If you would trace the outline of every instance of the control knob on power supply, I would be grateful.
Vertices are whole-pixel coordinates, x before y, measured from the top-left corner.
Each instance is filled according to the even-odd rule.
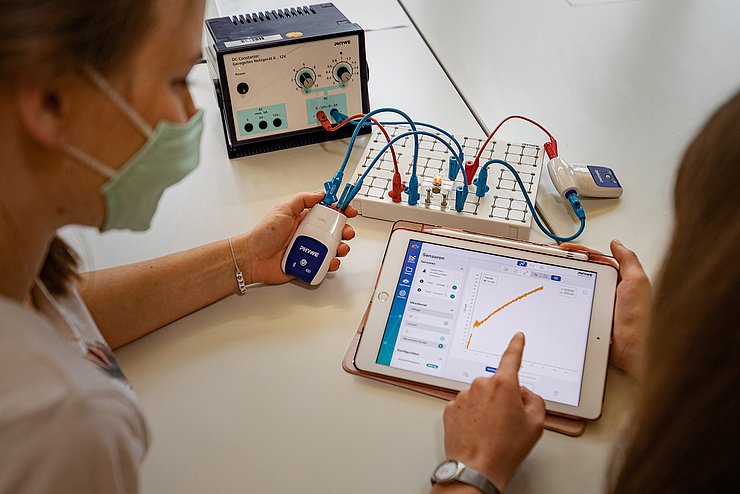
[[[334,71],[334,75],[337,81],[345,84],[351,80],[352,74],[352,70],[350,66],[346,63],[342,63],[335,67]]]
[[[302,86],[306,89],[310,89],[314,84],[315,82],[310,73],[304,72],[299,77],[299,81]]]
[[[299,88],[301,88],[304,92],[308,93],[312,87],[316,84],[316,74],[310,67],[304,67],[296,72],[295,77],[295,82]]]
[[[347,67],[340,67],[337,72],[338,76],[341,81],[346,83],[350,80],[352,75],[350,71]]]

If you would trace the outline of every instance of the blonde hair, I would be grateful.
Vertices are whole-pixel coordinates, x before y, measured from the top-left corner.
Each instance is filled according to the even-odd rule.
[[[0,0],[0,80],[5,84],[12,84],[46,80],[83,66],[92,67],[103,73],[109,73],[113,68],[121,66],[132,52],[149,27],[153,2],[146,0],[107,0],[98,2],[87,0]],[[58,237],[53,238],[40,277],[53,293],[66,293],[69,280],[74,277],[78,266],[76,257],[70,248]]]
[[[88,0],[0,0],[0,73],[5,81],[29,74],[36,78],[40,75],[53,75],[74,69],[80,65],[93,67],[102,73],[108,73],[114,66],[119,66],[133,50],[149,26],[153,1],[143,0],[107,0],[100,2],[92,2]]]

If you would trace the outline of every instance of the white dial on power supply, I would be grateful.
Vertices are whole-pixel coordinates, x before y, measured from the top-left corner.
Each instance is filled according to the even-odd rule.
[[[344,84],[348,82],[352,77],[352,66],[344,62],[336,65],[333,71],[334,77],[337,81]]]
[[[295,80],[297,85],[301,88],[307,90],[314,86],[316,82],[316,74],[314,70],[308,67],[304,67],[296,73]]]

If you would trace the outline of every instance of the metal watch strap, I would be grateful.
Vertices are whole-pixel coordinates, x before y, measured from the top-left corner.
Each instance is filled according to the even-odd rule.
[[[485,494],[501,494],[497,487],[488,479],[477,471],[466,466],[459,474],[456,479],[459,482],[470,485],[478,489]]]

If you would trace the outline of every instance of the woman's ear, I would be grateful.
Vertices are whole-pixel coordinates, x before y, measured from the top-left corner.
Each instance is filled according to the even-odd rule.
[[[43,82],[38,82],[29,80],[21,81],[16,85],[17,97],[17,107],[22,127],[30,138],[42,146],[50,148],[60,148],[68,141],[65,122],[69,119],[69,114],[72,89],[72,81],[67,77],[59,77]]]

